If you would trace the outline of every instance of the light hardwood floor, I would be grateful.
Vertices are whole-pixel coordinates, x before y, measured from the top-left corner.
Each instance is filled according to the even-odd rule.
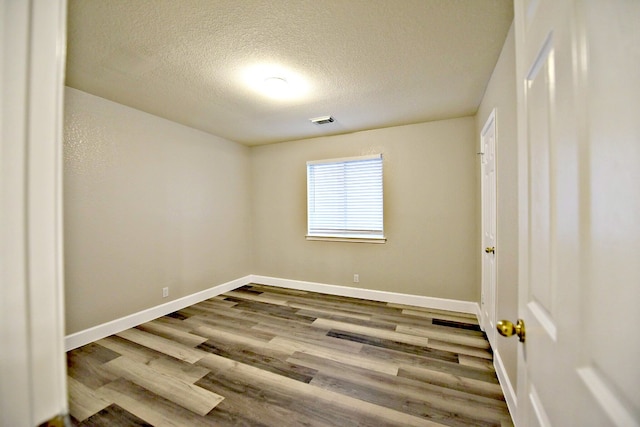
[[[388,426],[513,426],[492,365],[492,353],[475,317],[471,315],[256,285],[249,285],[68,352],[68,380],[70,411],[74,425],[88,426]]]

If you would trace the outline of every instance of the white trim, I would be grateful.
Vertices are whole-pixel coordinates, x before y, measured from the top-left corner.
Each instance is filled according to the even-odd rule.
[[[506,401],[513,422],[515,423],[517,411],[517,395],[509,378],[500,355],[496,348],[494,350],[494,367]]]
[[[64,313],[62,179],[63,123],[63,105],[66,51],[66,22],[67,8],[66,1],[42,2],[32,1],[30,19],[30,46],[28,98],[29,105],[27,154],[28,208],[28,263],[30,319],[30,349],[32,361],[32,399],[34,403],[32,415],[37,424],[56,416],[66,416],[68,409],[66,375],[66,358],[63,351],[64,323]]]
[[[382,244],[386,243],[387,238],[383,237],[344,237],[330,236],[310,235],[305,236],[307,241],[330,241],[337,242],[360,243],[365,243]]]
[[[453,311],[477,315],[479,308],[477,302],[464,301],[398,293],[326,284],[278,278],[256,275],[250,275],[251,283],[261,284],[285,288],[310,291],[314,292],[379,301],[396,303],[419,307]]]
[[[358,156],[340,158],[329,159],[323,160],[314,160],[305,162],[307,165],[318,164],[340,163],[344,162],[353,161],[360,161],[378,159],[382,159],[382,153],[378,154]]]
[[[477,154],[485,154],[484,151],[484,146],[483,142],[482,137],[488,130],[490,126],[491,126],[495,123],[496,132],[494,133],[497,133],[497,129],[496,112],[497,108],[495,106],[486,120],[486,121],[480,133],[481,137],[479,143],[480,141],[480,145],[479,150]]]
[[[352,297],[377,301],[397,303],[412,306],[452,311],[477,315],[479,311],[479,305],[473,302],[438,298],[342,286],[255,275],[249,275],[167,303],[160,305],[69,335],[65,337],[65,351],[71,350],[157,318],[195,304],[210,298],[252,283],[292,289],[310,291],[333,295]]]
[[[482,319],[482,311],[481,307],[479,303],[475,303],[475,310],[476,308],[475,314],[478,319],[479,323],[479,325],[482,331],[485,332],[485,325],[482,323],[484,323]]]
[[[62,253],[62,140],[63,90],[66,38],[66,1],[0,1],[0,150],[0,284],[0,334],[2,345],[0,352],[0,425],[39,425],[49,419],[67,414],[66,360],[63,350],[64,327]]]
[[[247,276],[177,299],[109,322],[66,336],[65,341],[65,351],[71,350],[114,334],[192,305],[221,294],[251,283],[251,276]]]

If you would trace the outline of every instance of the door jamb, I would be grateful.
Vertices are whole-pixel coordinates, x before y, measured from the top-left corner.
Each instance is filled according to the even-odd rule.
[[[22,2],[0,0],[0,21],[2,25],[0,36],[0,112],[0,247],[0,335],[2,342],[0,365],[0,425],[38,425],[49,420],[62,420],[68,412],[64,339],[62,216],[62,140],[64,75],[66,44],[66,0],[46,1],[31,0]]]

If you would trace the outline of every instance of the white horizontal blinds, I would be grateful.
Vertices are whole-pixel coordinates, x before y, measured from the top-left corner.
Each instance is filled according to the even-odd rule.
[[[363,237],[383,237],[383,202],[382,155],[307,162],[308,187],[308,236]]]

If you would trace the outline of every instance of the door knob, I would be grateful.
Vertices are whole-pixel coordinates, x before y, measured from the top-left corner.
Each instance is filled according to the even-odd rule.
[[[491,253],[495,254],[495,247],[487,247],[486,249],[485,247],[485,252],[487,253]]]
[[[519,342],[525,342],[525,325],[523,319],[518,319],[516,325],[511,322],[507,320],[501,320],[497,322],[496,326],[498,331],[502,336],[509,337],[515,334],[519,337]]]

